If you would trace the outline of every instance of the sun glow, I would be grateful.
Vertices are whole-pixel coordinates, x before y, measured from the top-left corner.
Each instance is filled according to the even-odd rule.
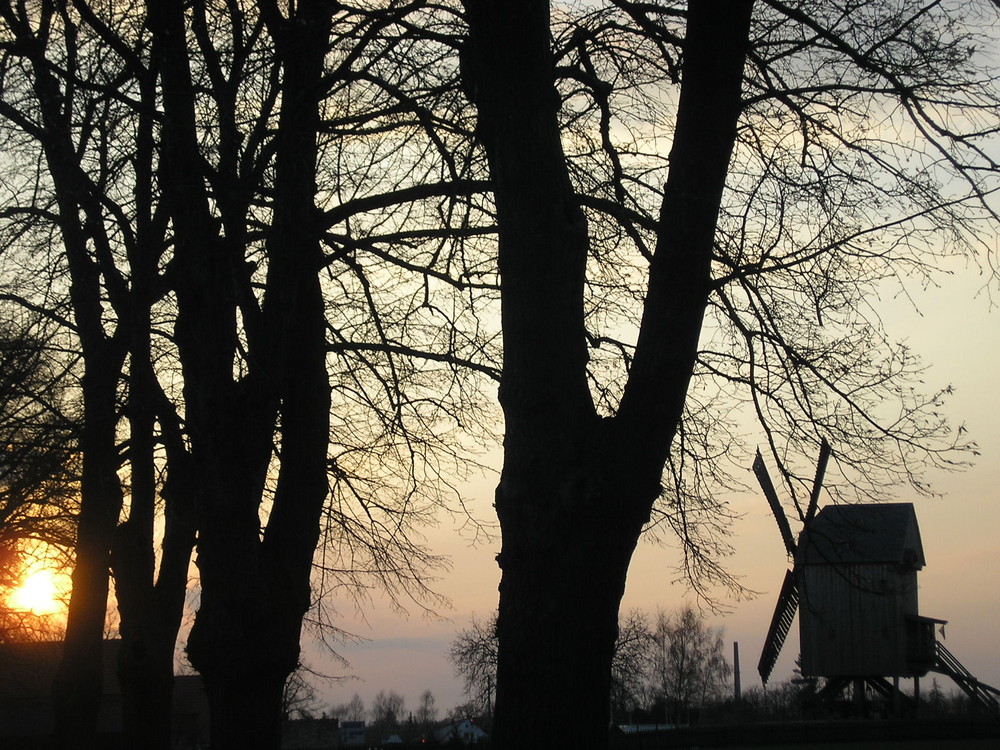
[[[55,572],[46,568],[40,568],[29,573],[9,597],[8,603],[11,608],[16,610],[29,611],[36,615],[45,615],[54,614],[64,607],[59,599],[59,592]]]

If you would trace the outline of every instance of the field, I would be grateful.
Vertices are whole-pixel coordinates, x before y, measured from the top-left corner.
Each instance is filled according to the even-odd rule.
[[[1000,721],[956,722],[898,721],[823,721],[819,722],[795,722],[730,726],[694,727],[613,737],[612,750],[669,750],[687,748],[740,748],[744,750],[772,750],[776,748],[800,748],[804,750],[963,750],[1000,750]]]

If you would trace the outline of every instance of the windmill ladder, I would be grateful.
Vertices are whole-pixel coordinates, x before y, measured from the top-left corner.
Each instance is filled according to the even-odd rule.
[[[942,643],[936,642],[936,660],[931,669],[950,677],[975,703],[981,707],[994,712],[1000,711],[1000,703],[995,696],[1000,696],[1000,690],[977,680]]]

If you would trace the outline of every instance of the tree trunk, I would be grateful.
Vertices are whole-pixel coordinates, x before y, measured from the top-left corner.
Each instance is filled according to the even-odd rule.
[[[131,276],[130,347],[128,400],[130,485],[128,520],[118,526],[112,558],[120,617],[121,647],[117,672],[122,692],[122,727],[127,748],[169,750],[171,745],[174,648],[183,612],[189,561],[195,538],[194,522],[186,508],[191,502],[185,493],[163,493],[168,530],[162,545],[159,576],[157,581],[154,529],[156,514],[157,484],[155,458],[156,412],[162,412],[163,431],[168,433],[176,417],[160,391],[152,363],[150,311],[157,279],[158,251],[165,243],[153,233],[151,220],[153,143],[151,117],[143,114],[137,146],[137,241],[128,247]],[[167,467],[174,485],[184,473],[184,461],[172,445],[167,454],[176,461]],[[148,74],[143,81],[144,98],[152,109],[155,98],[154,82]],[[183,532],[178,534],[178,517],[188,516]]]
[[[230,672],[211,670],[204,678],[211,716],[210,747],[237,750],[247,748],[281,748],[282,698],[285,677],[275,674],[270,676],[244,669],[237,669]]]
[[[248,587],[241,582],[232,587],[241,591],[222,603],[223,596],[211,588],[206,594],[189,641],[188,655],[202,677],[210,708],[210,747],[236,750],[248,747],[277,750],[280,746],[281,700],[285,679],[298,663],[298,640],[281,639],[274,627],[276,617],[290,616],[278,611],[277,602],[248,598]]]
[[[497,696],[493,743],[500,748],[524,747],[526,740],[539,747],[599,748],[606,746],[610,715],[611,665],[618,632],[618,612],[628,565],[642,525],[638,518],[631,523],[608,517],[604,523],[576,524],[556,511],[543,520],[520,513],[508,518],[501,509],[514,498],[504,497],[503,482],[497,496],[505,543],[499,559],[503,573],[500,590]],[[573,485],[581,478],[565,471],[552,470],[543,485]],[[593,501],[614,503],[615,498],[591,497]]]
[[[315,203],[319,101],[333,5],[319,0],[308,0],[288,9],[291,18],[281,16],[278,5],[262,4],[261,11],[282,65],[281,110],[275,137],[272,221],[267,240],[267,276],[259,315],[245,316],[246,342],[236,337],[236,288],[249,282],[239,233],[220,235],[198,169],[199,160],[191,75],[186,55],[183,8],[181,2],[147,4],[163,55],[164,102],[169,115],[165,139],[171,149],[165,175],[176,232],[175,261],[178,271],[176,338],[185,375],[185,407],[193,460],[205,489],[198,510],[198,565],[201,575],[201,603],[188,643],[188,656],[203,678],[211,709],[212,748],[280,747],[281,697],[285,680],[298,665],[301,622],[311,603],[310,577],[327,485],[330,397],[325,355],[324,302],[318,274],[323,262]],[[259,512],[277,444],[277,478],[263,535]],[[234,379],[233,364],[238,358],[246,373]],[[246,215],[222,217],[245,224]]]
[[[92,354],[87,363],[88,372],[84,379],[84,424],[80,447],[83,458],[83,472],[81,482],[81,508],[78,523],[72,587],[63,653],[53,688],[53,702],[57,736],[64,747],[88,748],[96,746],[97,718],[101,703],[104,668],[103,641],[109,586],[110,548],[122,501],[122,494],[117,473],[119,463],[115,439],[116,409],[115,388],[120,361],[109,354],[104,362],[94,363],[101,358]]]
[[[119,657],[118,674],[122,700],[122,720],[123,746],[129,750],[168,750],[173,746],[171,738],[172,726],[173,660],[176,632],[168,632],[156,640],[148,627],[141,634],[141,639],[123,627],[122,647]]]
[[[681,96],[658,237],[635,356],[618,415],[599,420],[587,384],[583,297],[588,247],[587,224],[572,187],[560,141],[546,0],[465,0],[471,32],[463,56],[463,81],[479,112],[478,127],[489,161],[498,215],[504,361],[500,392],[506,423],[504,468],[495,501],[502,534],[497,701],[493,747],[607,747],[612,660],[620,602],[631,554],[661,488],[661,475],[683,408],[710,286],[711,251],[719,206],[735,135],[751,0],[723,4],[691,1]]]
[[[63,654],[53,687],[53,703],[57,737],[67,746],[87,748],[95,744],[103,677],[103,638],[109,588],[110,550],[123,499],[118,470],[118,386],[126,349],[104,330],[102,273],[109,273],[90,255],[82,212],[92,221],[100,214],[96,197],[92,195],[77,158],[65,112],[63,92],[44,60],[34,60],[35,91],[44,125],[43,150],[55,188],[62,237],[70,273],[70,297],[84,362],[84,372],[81,383],[83,414],[79,448],[82,456],[81,493],[74,567]]]
[[[174,654],[183,613],[191,554],[195,540],[194,498],[199,490],[199,481],[190,468],[190,459],[183,445],[176,415],[163,415],[161,419],[168,456],[168,475],[163,491],[165,527],[158,573],[154,582],[152,568],[148,567],[153,549],[152,524],[140,526],[141,512],[119,527],[112,558],[121,618],[120,629],[122,643],[117,673],[122,691],[122,724],[126,747],[138,750],[166,750],[172,746],[172,698],[174,679]],[[152,403],[163,400],[146,393]],[[133,483],[133,506],[138,501]]]

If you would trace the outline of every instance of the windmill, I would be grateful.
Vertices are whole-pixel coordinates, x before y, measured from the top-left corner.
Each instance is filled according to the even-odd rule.
[[[758,666],[758,671],[765,685],[769,678],[794,619],[799,603],[800,593],[799,572],[796,560],[797,548],[790,525],[782,507],[759,450],[752,466],[778,525],[787,552],[793,560],[793,567],[786,571]],[[831,451],[830,445],[824,437],[821,443],[815,476],[806,511],[802,513],[800,506],[796,503],[803,529],[807,527],[815,515],[824,476]]]
[[[935,629],[947,621],[918,615],[917,574],[926,564],[913,503],[882,503],[827,506],[817,512],[819,497],[831,447],[823,440],[812,490],[805,512],[796,504],[802,527],[797,543],[758,450],[753,468],[777,522],[786,549],[794,564],[786,571],[757,669],[766,685],[798,610],[802,675],[827,679],[822,695],[832,698],[853,682],[856,696],[865,696],[865,686],[895,700],[898,706],[904,699],[899,690],[899,679],[907,676],[917,680],[931,670],[949,676],[973,699],[974,704],[995,714],[1000,708],[1000,691],[975,679],[937,639]]]

